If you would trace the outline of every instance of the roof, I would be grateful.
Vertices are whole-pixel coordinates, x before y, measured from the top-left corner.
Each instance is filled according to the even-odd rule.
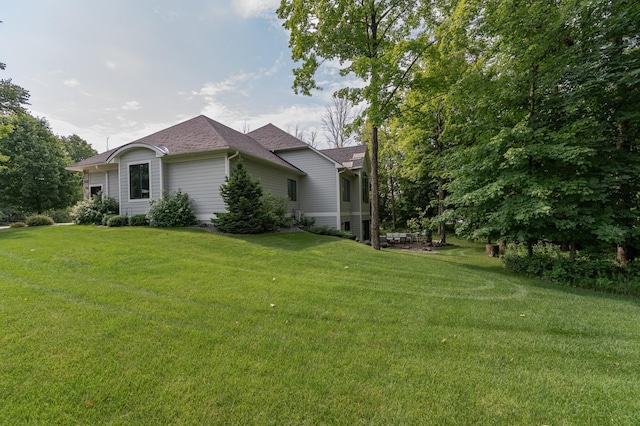
[[[129,146],[147,145],[151,148],[155,147],[159,148],[167,155],[172,155],[224,150],[224,149],[235,150],[248,155],[262,159],[299,172],[300,170],[276,155],[252,138],[211,119],[203,115],[194,118],[170,127],[122,146],[81,161],[70,167],[76,169],[85,166],[104,164],[118,151],[125,149]]]
[[[308,144],[293,136],[270,123],[260,128],[250,132],[247,135],[253,138],[266,148],[272,151],[300,148],[307,148]]]
[[[367,152],[367,145],[357,145],[348,147],[329,149],[321,150],[319,151],[328,157],[348,168],[353,169],[363,168],[364,164],[364,160]]]

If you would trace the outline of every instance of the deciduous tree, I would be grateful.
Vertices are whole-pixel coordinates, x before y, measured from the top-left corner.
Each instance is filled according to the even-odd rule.
[[[415,65],[425,49],[429,36],[426,23],[428,2],[417,2],[413,0],[317,0],[313,1],[283,0],[276,14],[284,21],[284,26],[290,33],[290,44],[293,60],[302,64],[294,70],[294,89],[296,93],[311,95],[312,90],[320,88],[315,79],[316,71],[325,60],[336,61],[341,65],[340,73],[344,76],[351,74],[363,82],[363,86],[348,88],[349,98],[355,103],[366,102],[366,114],[371,126],[371,175],[372,197],[371,201],[372,217],[371,241],[373,249],[379,249],[379,215],[378,148],[378,128],[397,111],[401,92],[411,80]]]

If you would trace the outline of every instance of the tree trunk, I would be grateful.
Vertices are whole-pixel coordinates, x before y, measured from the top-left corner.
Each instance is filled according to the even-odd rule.
[[[439,200],[438,209],[438,213],[441,217],[444,212],[444,200],[445,196],[444,185],[444,179],[440,178],[438,180],[438,196]],[[441,223],[438,225],[441,243],[446,244],[446,223]]]
[[[371,200],[371,247],[375,250],[380,250],[379,225],[379,198],[378,165],[378,128],[375,124],[372,128],[371,149],[371,187],[372,193]]]
[[[396,221],[395,198],[395,182],[393,176],[390,176],[388,181],[390,192],[389,190],[390,198],[390,204],[391,212],[392,228],[395,232],[396,228]]]

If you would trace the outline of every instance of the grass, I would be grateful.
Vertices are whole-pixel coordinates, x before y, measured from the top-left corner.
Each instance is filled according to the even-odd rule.
[[[229,237],[189,229],[68,227],[0,230],[0,424],[346,424],[415,425],[470,424],[634,425],[640,423],[640,300],[554,286],[504,272],[499,260],[484,257],[482,247],[462,242],[435,255],[371,249],[351,241],[303,233]]]

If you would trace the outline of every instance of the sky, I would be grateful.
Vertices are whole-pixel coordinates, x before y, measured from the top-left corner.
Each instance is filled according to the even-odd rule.
[[[275,13],[280,0],[0,0],[0,62],[6,63],[6,69],[0,72],[0,78],[7,79],[29,91],[31,96],[28,108],[32,115],[46,118],[55,134],[62,136],[79,135],[100,152],[111,149],[202,114],[239,131],[254,130],[269,122],[293,134],[297,128],[308,133],[315,130],[322,147],[328,147],[321,122],[333,92],[348,83],[339,74],[336,64],[325,64],[316,78],[324,90],[315,92],[312,97],[297,95],[292,90],[294,64],[291,58],[288,35]]]

